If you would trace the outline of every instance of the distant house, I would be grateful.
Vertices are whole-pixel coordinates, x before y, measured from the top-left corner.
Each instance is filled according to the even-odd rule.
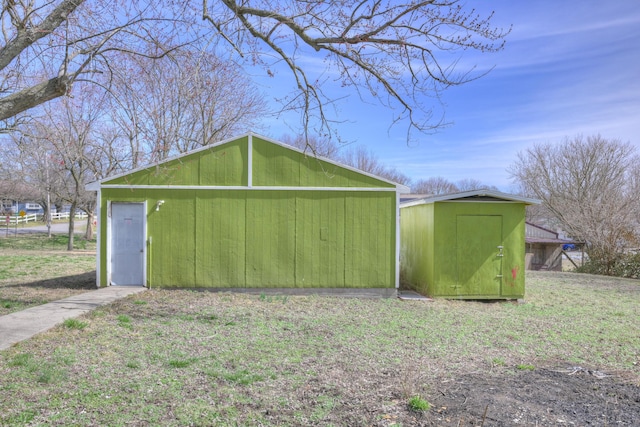
[[[574,241],[559,238],[559,233],[526,221],[525,230],[525,241],[526,245],[525,262],[525,268],[528,270],[539,270],[562,271],[562,251],[564,245],[575,245]]]
[[[0,207],[2,214],[13,214],[18,211],[17,210],[17,203],[13,200],[7,199],[3,199],[1,202]]]
[[[44,207],[35,201],[28,201],[5,199],[0,202],[0,210],[1,214],[16,215],[23,210],[27,215],[33,214],[44,215]],[[53,203],[51,207],[53,214],[58,213],[69,213],[71,206],[67,204],[63,205],[59,211]]]
[[[4,199],[1,203],[1,207],[2,213],[7,214],[16,214],[22,210],[28,214],[43,214],[43,209],[41,205],[33,201],[23,201]]]

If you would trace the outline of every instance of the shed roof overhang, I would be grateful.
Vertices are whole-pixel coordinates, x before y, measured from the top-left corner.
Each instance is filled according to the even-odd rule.
[[[578,242],[571,240],[570,240],[547,238],[525,237],[525,243],[534,244],[578,244]]]
[[[528,198],[492,190],[481,189],[483,190],[476,190],[424,197],[406,201],[401,203],[401,207],[407,207],[416,205],[427,204],[438,202],[506,202],[523,203],[526,205],[533,205],[542,203],[539,199]]]

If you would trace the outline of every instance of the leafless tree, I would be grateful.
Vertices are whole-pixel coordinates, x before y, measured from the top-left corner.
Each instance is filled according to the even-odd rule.
[[[595,135],[589,137],[577,136],[558,144],[538,144],[519,153],[517,161],[508,169],[512,177],[521,187],[524,193],[542,200],[544,206],[573,238],[585,242],[590,259],[603,263],[609,271],[620,254],[628,247],[638,245],[639,231],[637,227],[640,210],[640,199],[637,192],[640,158],[631,144]]]
[[[60,179],[60,166],[53,154],[51,147],[43,145],[29,134],[14,132],[11,137],[2,139],[0,144],[1,174],[5,183],[13,189],[12,199],[18,201],[33,201],[38,203],[44,210],[43,220],[48,227],[50,237],[51,229],[51,212],[54,205],[62,202],[57,195],[64,184]]]
[[[70,205],[68,250],[73,250],[74,241],[75,215],[79,209],[88,214],[85,238],[92,238],[92,227],[96,202],[94,193],[85,190],[85,184],[119,170],[125,154],[113,141],[105,140],[111,136],[101,120],[104,112],[100,107],[104,105],[104,92],[99,93],[95,90],[95,86],[85,85],[84,90],[78,90],[76,97],[59,99],[45,106],[43,115],[20,126],[20,131],[12,134],[14,147],[10,151],[16,153],[18,163],[22,175],[34,184],[34,194],[44,191],[53,195],[63,202]],[[49,203],[45,203],[45,209],[50,209]]]
[[[428,131],[440,125],[443,119],[432,112],[441,90],[479,78],[483,74],[472,69],[456,70],[462,49],[489,52],[500,50],[510,29],[495,28],[491,23],[492,15],[482,16],[455,0],[432,1],[350,0],[327,2],[300,0],[283,0],[274,3],[266,0],[203,0],[198,11],[192,3],[166,0],[143,0],[131,2],[117,2],[113,0],[3,0],[0,16],[3,26],[0,42],[0,121],[14,118],[20,113],[66,94],[72,94],[74,82],[104,73],[108,74],[120,65],[114,59],[114,53],[127,52],[157,58],[166,55],[178,44],[207,40],[224,40],[249,65],[263,64],[267,73],[273,74],[278,63],[285,65],[292,75],[295,89],[292,96],[282,96],[283,108],[302,111],[302,127],[307,134],[333,135],[332,123],[344,118],[327,113],[334,99],[324,88],[326,81],[336,81],[356,89],[363,98],[372,97],[396,111],[395,121],[409,122],[408,135],[413,130]],[[324,68],[317,72],[320,61],[324,61]],[[199,25],[196,11],[204,21]]]
[[[129,142],[132,153],[132,166],[163,160],[168,157],[219,141],[252,127],[265,109],[263,98],[252,83],[231,63],[223,61],[210,53],[183,48],[176,50],[162,59],[137,58],[121,58],[127,65],[122,72],[117,72],[111,89],[114,120]]]
[[[411,191],[416,194],[437,195],[452,193],[459,191],[456,185],[443,177],[433,177],[419,180],[412,185]]]
[[[287,144],[309,153],[312,155],[335,160],[339,160],[340,155],[340,151],[344,146],[331,139],[316,137],[318,136],[310,136],[306,137],[302,135],[297,135],[296,137],[292,137],[289,135],[284,135],[281,140]]]
[[[238,53],[252,61],[266,65],[268,73],[273,73],[272,64],[283,62],[293,75],[297,91],[294,95],[283,99],[286,108],[302,110],[302,128],[316,135],[331,136],[331,121],[340,119],[327,113],[326,107],[335,100],[322,89],[325,80],[334,80],[356,89],[362,97],[370,96],[397,112],[394,121],[408,121],[408,138],[412,130],[428,131],[442,125],[442,118],[433,116],[432,102],[436,101],[441,91],[451,86],[460,85],[480,76],[472,70],[455,70],[459,57],[454,52],[466,49],[487,52],[500,50],[510,29],[496,28],[490,23],[492,16],[481,16],[456,0],[445,1],[348,0],[333,2],[286,0],[275,3],[264,0],[204,0],[204,18],[211,23]],[[322,57],[325,68],[314,74],[305,63],[311,55]]]
[[[497,187],[482,183],[480,180],[472,178],[466,178],[456,182],[457,191],[463,192],[464,191],[469,191],[486,189],[491,190],[498,190]]]
[[[385,166],[374,153],[364,146],[359,146],[342,152],[338,158],[341,162],[358,169],[403,185],[409,185],[410,181],[410,178],[403,174],[403,173],[392,167]]]
[[[14,0],[2,2],[0,17],[2,28],[0,36],[0,120],[10,119],[27,110],[61,96],[71,93],[75,81],[91,79],[95,75],[106,73],[118,64],[111,63],[113,52],[126,52],[153,57],[160,57],[170,51],[178,39],[178,27],[174,24],[185,18],[186,7],[175,2],[161,0],[155,1],[118,2],[111,0]],[[182,30],[181,39],[186,43],[186,33]]]
[[[416,194],[422,194],[439,195],[452,193],[485,189],[498,190],[497,187],[485,184],[479,180],[470,178],[460,180],[454,183],[442,177],[433,177],[417,181],[412,187],[412,192]]]

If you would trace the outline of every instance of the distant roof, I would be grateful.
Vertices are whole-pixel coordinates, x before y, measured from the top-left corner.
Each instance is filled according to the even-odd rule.
[[[423,198],[430,197],[430,195],[426,194],[402,194],[400,197],[400,201],[401,203]]]
[[[539,243],[562,244],[579,244],[575,240],[559,238],[559,233],[539,225],[533,223],[529,221],[525,221],[525,243]]]
[[[557,236],[558,234],[558,232],[552,230],[546,227],[534,223],[530,221],[525,221],[525,224],[531,227],[532,227],[545,231],[549,233],[552,233]]]
[[[497,202],[514,202],[523,203],[527,205],[540,204],[541,200],[524,197],[487,189],[476,190],[439,195],[422,197],[418,196],[417,198],[404,201],[401,200],[401,207],[407,207],[422,204],[426,204],[438,202],[455,201],[474,201]],[[407,199],[407,196],[402,197]]]
[[[556,239],[551,238],[531,237],[525,237],[525,242],[528,243],[543,243],[564,244],[576,244],[578,243],[572,240]]]

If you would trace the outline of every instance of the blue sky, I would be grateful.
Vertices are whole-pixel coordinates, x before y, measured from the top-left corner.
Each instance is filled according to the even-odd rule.
[[[337,128],[341,136],[357,145],[366,144],[385,164],[396,168],[415,180],[441,175],[453,182],[470,177],[508,192],[513,190],[506,168],[514,162],[518,152],[536,143],[560,143],[565,137],[600,134],[604,137],[630,142],[640,149],[640,2],[636,0],[595,1],[587,0],[486,1],[470,0],[466,4],[482,13],[495,11],[494,24],[498,26],[514,26],[503,51],[489,54],[462,53],[461,66],[476,64],[478,73],[493,68],[489,74],[478,80],[447,90],[443,97],[445,117],[451,124],[434,134],[418,136],[418,141],[408,144],[405,138],[406,127],[402,125],[390,128],[392,112],[380,106],[364,103],[355,95],[343,100],[339,107],[341,116],[348,121]],[[278,139],[288,132],[288,128],[270,121],[261,132]]]

